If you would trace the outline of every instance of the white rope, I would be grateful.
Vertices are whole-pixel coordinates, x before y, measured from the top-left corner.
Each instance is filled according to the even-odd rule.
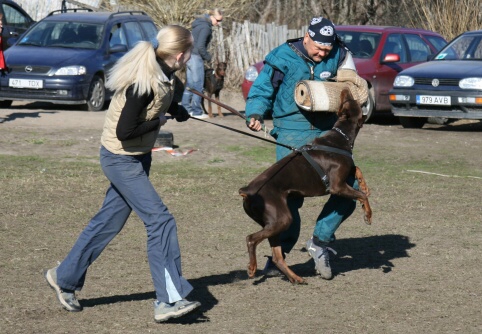
[[[472,176],[468,176],[450,175],[442,174],[430,172],[415,170],[407,170],[407,172],[412,172],[426,174],[439,176],[444,177],[464,178],[471,178],[478,179],[482,179],[482,177]]]

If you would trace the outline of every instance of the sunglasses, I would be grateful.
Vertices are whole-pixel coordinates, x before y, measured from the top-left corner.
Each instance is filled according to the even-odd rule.
[[[214,17],[217,22],[222,22],[222,19],[218,19]]]

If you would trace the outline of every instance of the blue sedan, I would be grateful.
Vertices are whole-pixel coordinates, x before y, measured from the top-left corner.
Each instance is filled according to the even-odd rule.
[[[389,93],[389,97],[393,114],[398,116],[403,127],[410,128],[421,128],[426,122],[428,117],[436,117],[446,119],[482,119],[482,30],[463,33],[454,39],[436,55],[433,60],[410,68],[403,71],[395,78],[393,88]]]
[[[53,12],[30,28],[4,54],[9,70],[0,77],[0,107],[8,108],[14,100],[33,101],[41,101],[55,103],[84,105],[87,110],[92,111],[102,110],[113,94],[104,87],[109,71],[117,60],[141,40],[147,41],[156,36],[157,28],[151,18],[143,12],[132,11],[126,12],[93,12],[72,10],[65,12]]]

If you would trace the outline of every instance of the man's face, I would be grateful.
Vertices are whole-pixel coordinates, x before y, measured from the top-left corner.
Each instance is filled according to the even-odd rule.
[[[327,57],[330,52],[333,48],[333,46],[326,46],[315,43],[308,34],[309,33],[306,33],[303,42],[303,44],[307,52],[309,57],[315,62],[320,62],[325,58]]]

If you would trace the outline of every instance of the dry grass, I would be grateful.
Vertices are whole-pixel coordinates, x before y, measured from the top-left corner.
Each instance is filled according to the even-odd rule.
[[[0,270],[1,274],[0,333],[134,333],[165,332],[188,333],[456,333],[480,333],[482,322],[479,315],[482,290],[480,275],[481,238],[482,234],[480,195],[482,179],[447,177],[409,172],[416,169],[450,175],[482,177],[482,160],[476,149],[482,145],[481,127],[472,128],[457,124],[444,128],[436,126],[420,130],[407,130],[397,126],[370,124],[363,128],[357,141],[355,155],[357,163],[362,169],[372,192],[371,200],[375,221],[371,227],[364,224],[360,208],[340,227],[334,247],[339,253],[332,263],[337,276],[331,281],[324,281],[314,275],[312,262],[302,247],[313,230],[313,222],[326,198],[308,198],[302,210],[303,224],[301,238],[287,260],[295,271],[308,279],[307,286],[294,286],[283,279],[258,276],[251,281],[246,276],[247,255],[244,237],[260,228],[244,214],[237,190],[273,161],[272,146],[226,133],[198,122],[174,128],[176,144],[183,148],[197,143],[201,150],[183,158],[174,158],[155,153],[151,179],[177,220],[183,259],[183,273],[196,288],[190,297],[203,303],[200,312],[165,324],[153,323],[151,302],[154,297],[145,251],[145,230],[135,214],[89,270],[85,288],[78,294],[85,311],[78,314],[70,314],[62,310],[42,276],[42,270],[62,260],[80,232],[100,206],[107,183],[95,158],[97,147],[87,140],[96,130],[80,129],[78,133],[61,127],[55,131],[39,128],[34,132],[8,125],[2,129],[1,150],[11,149],[11,153],[0,155]],[[258,254],[259,268],[265,263],[262,256],[270,252],[265,241],[260,245]],[[222,122],[231,126],[240,121],[227,117]],[[17,151],[12,145],[20,142],[24,145]],[[262,148],[253,154],[252,147]]]

